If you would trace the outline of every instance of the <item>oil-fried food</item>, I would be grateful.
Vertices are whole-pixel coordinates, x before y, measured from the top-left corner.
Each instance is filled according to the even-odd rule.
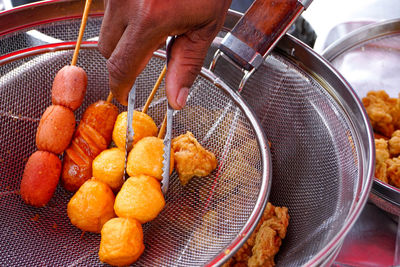
[[[118,148],[111,148],[101,152],[93,161],[92,165],[93,177],[98,179],[109,185],[111,189],[115,192],[121,187],[124,181],[123,177],[124,173],[125,157],[125,152]]]
[[[289,219],[288,209],[285,207],[276,207],[269,203],[268,203],[261,219],[254,231],[247,241],[229,261],[223,265],[224,267],[239,266],[259,267],[274,266],[274,257],[278,252],[282,242],[286,235]]]
[[[399,188],[400,188],[400,157],[398,157],[396,158],[389,159],[386,161],[387,165],[387,169],[388,183]]]
[[[390,137],[394,131],[396,129],[400,127],[400,106],[399,99],[390,98],[386,92],[382,90],[383,91],[372,91],[368,92],[367,96],[362,99],[364,105],[368,114],[372,126],[375,131],[379,132],[388,137]]]
[[[46,205],[52,197],[56,189],[59,179],[61,171],[61,162],[57,155],[53,153],[44,151],[35,151],[29,158],[26,164],[20,186],[20,193],[23,200],[28,204],[39,207]]]
[[[172,140],[172,147],[176,164],[176,170],[179,176],[182,185],[186,185],[192,177],[198,176],[199,177],[203,177],[208,175],[216,168],[217,164],[217,160],[215,156],[212,152],[208,151],[201,146],[190,131],[185,134],[181,135],[177,137]]]
[[[67,214],[72,224],[84,231],[99,233],[106,222],[115,216],[113,207],[115,198],[113,193],[109,186],[99,180],[93,178],[86,181],[78,190],[70,200],[67,206]]]
[[[137,111],[133,111],[133,118],[132,125],[134,132],[134,137],[133,144],[137,143],[140,140],[144,137],[149,136],[154,136],[158,133],[158,129],[155,123],[151,117],[145,113]],[[126,111],[119,114],[115,122],[114,128],[112,134],[112,139],[116,145],[118,147],[124,150],[125,148],[126,131],[127,123],[127,113]]]
[[[127,172],[129,176],[133,176],[142,174],[150,176],[160,180],[162,179],[162,174],[164,146],[163,140],[159,138],[150,136],[152,137],[145,137],[136,143],[133,148],[130,152],[128,156],[127,163]],[[172,173],[174,166],[174,160],[173,153],[171,150],[170,163],[170,174]]]
[[[382,181],[386,183],[388,183],[387,172],[387,166],[386,162],[389,158],[390,156],[388,147],[388,143],[389,142],[384,139],[375,139],[376,159],[375,177]]]
[[[400,153],[400,130],[396,130],[392,135],[389,141],[388,142],[389,147],[389,151],[392,156],[398,156]]]
[[[160,183],[155,178],[144,175],[137,175],[129,178],[123,185],[116,197],[114,208],[115,212],[119,217],[132,218],[138,220],[141,224],[152,220],[157,217],[157,216],[165,206],[165,201],[161,189]]]
[[[99,253],[99,257],[101,261],[115,266],[126,266],[131,264],[137,260],[143,252],[145,247],[143,241],[143,233],[141,224],[136,220],[128,218],[114,218],[105,223],[101,231],[101,239]]]

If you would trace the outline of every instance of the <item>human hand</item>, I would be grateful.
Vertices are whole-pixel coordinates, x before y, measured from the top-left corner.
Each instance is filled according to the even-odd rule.
[[[110,88],[115,98],[121,103],[126,105],[129,92],[136,78],[143,70],[155,51],[164,44],[168,36],[178,36],[172,46],[166,76],[166,92],[169,103],[175,109],[180,109],[184,107],[190,87],[199,73],[208,49],[212,41],[222,27],[226,13],[232,0],[105,0],[105,13],[100,33],[99,50],[107,59],[107,66],[109,73]]]

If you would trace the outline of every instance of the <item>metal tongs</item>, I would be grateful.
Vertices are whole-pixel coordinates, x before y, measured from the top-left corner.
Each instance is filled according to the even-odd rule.
[[[166,122],[166,131],[163,142],[164,146],[163,151],[163,161],[162,174],[161,189],[164,195],[167,193],[169,184],[170,155],[171,153],[171,141],[172,129],[173,109],[170,105],[167,99]],[[133,142],[134,132],[132,124],[134,108],[135,104],[136,86],[136,81],[129,92],[128,102],[127,121],[126,141],[125,152],[124,179],[125,177],[126,167],[127,163],[127,159],[129,151],[133,148]],[[168,65],[171,47],[175,39],[174,35],[173,37],[168,37],[166,44],[166,49],[167,65]]]

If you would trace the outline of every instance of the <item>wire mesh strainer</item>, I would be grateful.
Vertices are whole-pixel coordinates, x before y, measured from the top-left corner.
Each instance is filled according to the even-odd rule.
[[[242,92],[242,96],[256,113],[271,144],[273,175],[270,199],[274,204],[288,206],[291,219],[287,236],[276,259],[277,265],[287,266],[310,265],[323,262],[331,258],[364,205],[371,183],[371,136],[363,109],[345,81],[321,59],[308,48],[290,37],[285,37],[271,55],[251,77]],[[97,258],[99,235],[85,233],[81,238],[81,232],[69,223],[66,213],[66,204],[70,196],[60,187],[46,209],[36,209],[26,206],[16,194],[24,165],[23,160],[35,150],[34,135],[41,113],[51,103],[50,92],[52,78],[61,66],[68,64],[72,55],[72,46],[66,42],[75,40],[79,26],[79,15],[74,19],[66,6],[75,1],[50,1],[30,8],[35,15],[45,6],[47,11],[52,5],[55,12],[48,12],[46,18],[31,17],[32,21],[5,27],[0,38],[2,53],[0,101],[1,121],[4,129],[1,133],[2,149],[0,153],[0,205],[0,265],[45,265],[92,266],[101,265]],[[201,143],[217,153],[220,163],[217,171],[206,180],[195,179],[187,188],[180,187],[176,178],[172,176],[166,207],[162,215],[154,222],[144,227],[147,248],[138,265],[201,265],[207,263],[206,258],[218,261],[238,247],[253,227],[242,228],[251,217],[256,222],[257,205],[254,196],[267,189],[268,180],[252,179],[262,176],[262,171],[270,171],[261,160],[263,151],[258,149],[257,132],[248,118],[251,114],[235,92],[218,88],[223,79],[230,88],[237,88],[242,76],[242,71],[231,64],[218,64],[214,74],[205,70],[194,85],[186,109],[174,114],[174,135],[190,130],[195,133]],[[91,43],[86,42],[77,63],[89,73],[88,93],[82,106],[76,113],[78,119],[90,103],[107,97],[108,91],[105,61]],[[163,53],[158,52],[138,79],[138,91],[143,91],[143,97],[138,100],[138,106],[142,105],[164,64]],[[29,30],[38,30],[65,42],[36,48],[42,40],[31,41]],[[148,113],[160,124],[164,113],[165,96],[160,91]],[[98,36],[102,16],[90,16],[85,39]],[[9,54],[28,47],[27,54]],[[226,21],[234,21],[235,14],[230,13]],[[205,104],[209,102],[217,104],[211,109]],[[231,105],[226,105],[219,101],[230,101]],[[9,21],[5,15],[0,21]]]

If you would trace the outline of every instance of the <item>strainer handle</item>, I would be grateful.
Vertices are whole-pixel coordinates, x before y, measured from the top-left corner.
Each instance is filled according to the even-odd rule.
[[[223,40],[219,49],[232,60],[241,67],[249,71],[254,68],[258,68],[262,63],[264,58],[286,32],[299,15],[308,7],[312,0],[256,0],[247,11],[244,16],[240,19],[231,32],[227,34]]]

